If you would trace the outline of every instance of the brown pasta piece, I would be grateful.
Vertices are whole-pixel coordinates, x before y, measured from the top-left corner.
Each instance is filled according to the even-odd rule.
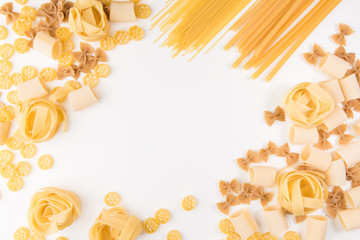
[[[231,194],[227,194],[229,195],[226,195],[226,200],[224,202],[220,202],[216,204],[219,211],[224,214],[227,215],[228,215],[230,211],[230,207],[239,205],[240,203],[238,199],[235,195]]]
[[[360,80],[360,60],[358,59],[357,59],[350,69],[346,72],[346,76],[348,76],[352,74],[356,74],[355,75],[357,78],[359,82]]]
[[[306,220],[307,216],[305,215],[301,216],[295,216],[295,222],[298,224]]]
[[[275,121],[280,121],[284,122],[285,120],[285,113],[283,109],[279,106],[277,106],[274,112],[275,113],[273,113],[269,111],[264,111],[264,119],[266,123],[268,126],[272,126],[273,125]]]
[[[66,1],[64,5],[62,11],[64,18],[63,16],[64,20],[62,21],[66,22],[68,21],[70,10],[74,5],[74,3],[70,1]]]
[[[325,131],[320,129],[319,131],[318,129],[319,138],[319,142],[313,146],[322,150],[328,150],[333,148],[333,146],[328,140],[328,139],[331,135],[332,134]]]
[[[251,198],[255,200],[255,199],[259,199],[262,206],[265,207],[273,198],[274,194],[270,192],[266,193],[265,193],[263,188],[261,187],[257,187],[253,192]]]
[[[295,170],[300,171],[311,171],[318,172],[322,174],[324,174],[324,172],[321,172],[323,171],[317,169],[317,168],[310,166],[312,165],[304,164],[299,164],[301,165],[297,165],[295,168]]]
[[[39,32],[35,29],[37,28],[31,28],[30,30],[25,32],[25,36],[26,36],[31,39],[29,40],[28,45],[28,46],[32,48],[33,47],[33,43],[34,39],[36,36],[36,34]]]
[[[84,42],[80,42],[80,50],[82,51],[78,51],[72,52],[72,54],[76,61],[80,62],[79,63],[84,65],[84,64],[88,63],[89,59],[89,56],[95,52],[95,49],[89,44]]]
[[[0,7],[0,14],[6,16],[6,24],[11,24],[15,22],[20,16],[20,14],[16,12],[13,12],[13,4],[12,2],[8,2],[4,4]]]
[[[61,80],[67,77],[72,77],[76,74],[75,73],[74,69],[70,66],[71,67],[66,67],[58,66],[57,71],[57,79],[60,80]]]
[[[354,33],[353,29],[349,26],[345,24],[341,23],[339,25],[339,33],[336,34],[332,36],[332,38],[336,44],[343,46],[347,45],[346,44],[346,36],[348,36]]]
[[[348,181],[359,182],[360,180],[360,163],[359,163],[354,166],[350,168],[348,168],[346,173],[347,179]]]
[[[311,64],[314,65],[316,65],[319,59],[320,58],[326,56],[326,54],[322,47],[320,45],[316,44],[314,44],[313,49],[313,51],[308,53],[304,53],[303,55],[306,61]]]
[[[41,31],[47,32],[49,35],[56,38],[56,31],[59,26],[59,23],[56,22],[46,21],[42,19],[41,19],[37,26],[36,25],[36,29],[38,32]]]
[[[360,102],[356,100],[352,100],[342,103],[344,112],[346,113],[347,117],[353,119],[354,117],[353,113],[353,109],[359,106],[360,104]]]
[[[238,158],[237,161],[238,166],[243,170],[247,172],[249,171],[249,168],[251,163],[255,163],[259,162],[259,158],[257,153],[251,150],[248,150],[248,151],[245,158]]]
[[[297,153],[292,153],[290,152],[290,148],[288,143],[285,144],[279,148],[279,156],[282,157],[286,157],[286,162],[288,166],[290,166],[296,163],[299,159],[299,154]]]
[[[239,194],[240,190],[240,184],[237,179],[234,179],[230,181],[232,182],[227,182],[220,180],[219,183],[219,187],[220,193],[224,196],[232,192],[236,194]]]
[[[350,64],[354,64],[356,58],[356,54],[351,52],[349,53],[348,54],[343,46],[340,46],[336,49],[335,54],[335,55],[350,63]]]
[[[238,199],[241,204],[250,204],[251,200],[255,200],[253,198],[253,193],[255,190],[255,186],[249,183],[244,183],[242,187],[242,191],[241,192],[238,196]]]
[[[273,155],[278,155],[278,152],[279,150],[277,146],[274,142],[270,141],[269,140],[267,147],[262,149],[260,149],[259,153],[259,157],[261,161],[267,162],[270,156]]]
[[[360,99],[355,99],[357,100],[351,100],[357,102],[356,106],[353,108],[353,111],[358,112],[360,112]]]
[[[97,67],[95,66],[99,63],[97,62],[106,62],[108,61],[106,53],[103,49],[99,48],[97,48],[94,55],[95,55],[93,59],[92,58],[92,62],[91,64],[92,68]]]
[[[345,196],[344,192],[341,187],[337,186],[336,185],[330,193],[329,191],[329,195],[326,201],[327,206],[326,207],[326,211],[329,217],[334,218],[336,217],[338,211],[346,209],[346,203]]]
[[[345,134],[345,133],[347,129],[347,124],[343,124],[339,126],[338,127],[331,131],[331,133],[338,136],[339,138],[338,143],[340,144],[338,145],[343,145],[347,144],[353,140],[354,136],[353,136],[349,134]]]

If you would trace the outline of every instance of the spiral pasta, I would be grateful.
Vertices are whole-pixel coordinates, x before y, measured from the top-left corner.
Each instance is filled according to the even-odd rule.
[[[328,190],[326,185],[324,181],[324,175],[320,173],[312,171],[289,171],[291,172],[284,173],[279,176],[278,187],[279,191],[277,200],[280,206],[285,209],[291,213],[295,216],[302,216],[313,212],[323,207],[324,203],[328,196]]]

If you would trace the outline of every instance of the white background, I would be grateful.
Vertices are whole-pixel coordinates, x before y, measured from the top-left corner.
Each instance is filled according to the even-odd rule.
[[[60,132],[54,139],[46,143],[37,144],[38,152],[34,158],[29,160],[33,168],[32,173],[24,178],[25,186],[21,191],[14,193],[7,191],[5,179],[0,179],[0,240],[12,239],[13,232],[20,226],[27,226],[27,209],[31,194],[41,187],[54,186],[74,191],[81,200],[82,215],[73,225],[62,232],[47,238],[52,240],[61,235],[73,240],[88,240],[88,230],[104,206],[103,197],[108,191],[117,191],[122,197],[122,206],[142,219],[153,216],[157,208],[168,208],[172,214],[172,220],[153,235],[143,235],[138,239],[166,239],[166,233],[171,229],[178,229],[185,239],[226,239],[217,228],[218,221],[224,217],[216,209],[215,203],[221,200],[217,185],[219,179],[230,180],[236,177],[242,182],[249,178],[236,165],[236,158],[243,156],[249,148],[258,149],[265,146],[268,140],[273,140],[279,144],[286,142],[287,125],[279,122],[269,129],[263,121],[263,111],[276,109],[287,89],[300,82],[326,80],[325,76],[304,61],[300,54],[309,50],[315,41],[329,51],[334,51],[336,46],[329,37],[337,31],[337,23],[344,22],[354,27],[356,33],[348,38],[348,50],[360,53],[360,19],[359,15],[360,1],[348,0],[342,2],[304,43],[270,84],[266,83],[262,79],[250,80],[251,73],[229,67],[238,56],[234,48],[229,52],[222,51],[225,41],[220,42],[209,55],[200,55],[190,64],[182,57],[170,59],[170,50],[159,48],[159,44],[152,44],[159,34],[156,29],[150,32],[146,30],[145,40],[138,42],[131,42],[125,46],[119,46],[108,54],[112,71],[110,77],[101,80],[95,91],[100,100],[98,104],[80,112],[72,112],[66,102],[64,106],[69,116],[69,131],[65,133]],[[40,69],[44,67],[57,67],[55,62],[32,50],[24,55],[17,54],[11,59],[17,72],[25,65],[32,65]],[[358,239],[359,231],[347,232],[330,220],[327,239]],[[35,163],[41,154],[51,154],[55,160],[55,166],[49,171],[40,171]],[[181,199],[188,194],[194,195],[199,203],[194,211],[186,212],[181,209]],[[254,202],[249,209],[261,226],[261,231],[266,231],[260,205]],[[145,1],[157,13],[164,5],[165,1]],[[293,225],[293,219],[288,217],[291,229],[303,232],[305,224]],[[116,30],[125,29],[132,24],[112,24],[112,35]],[[150,20],[140,20],[137,24],[146,29],[150,28]],[[275,158],[269,163],[284,167],[284,160]],[[11,31],[6,42],[12,42],[17,37]],[[30,5],[38,7],[42,1],[29,0]],[[56,81],[51,85],[62,85],[64,81]],[[16,153],[16,162],[21,161],[20,155]],[[0,24],[5,24],[5,17],[1,17]],[[15,10],[19,11],[21,7],[15,3]],[[1,100],[6,101],[5,92]]]

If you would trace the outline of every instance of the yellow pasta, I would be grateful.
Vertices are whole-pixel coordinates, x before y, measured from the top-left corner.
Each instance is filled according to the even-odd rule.
[[[23,74],[17,73],[13,73],[10,78],[11,78],[11,83],[15,86],[16,86],[24,82],[25,80],[25,78],[21,75]]]
[[[8,179],[7,185],[8,189],[13,192],[18,191],[22,189],[24,184],[23,181],[24,180],[20,177],[14,177],[9,180]]]
[[[32,19],[28,16],[20,16],[16,21],[16,26],[19,30],[23,31],[27,31],[31,29],[32,23]]]
[[[69,240],[65,237],[61,236],[56,239],[57,240]]]
[[[104,38],[105,39],[100,40],[100,48],[107,51],[114,49],[116,47],[117,43],[115,39],[112,37],[108,36]]]
[[[81,88],[81,84],[78,82],[74,80],[70,80],[65,83],[65,84],[69,85],[75,89],[80,89]]]
[[[6,43],[0,45],[0,57],[2,57],[4,59],[8,59],[12,57],[14,55],[15,51],[14,47],[10,44]]]
[[[9,120],[13,120],[15,118],[15,114],[14,107],[9,105],[7,105],[0,110],[2,110],[6,112],[8,116]]]
[[[53,167],[54,162],[53,158],[49,155],[43,155],[38,159],[38,163],[37,163],[39,168],[43,170],[48,170]]]
[[[6,74],[10,72],[13,66],[11,62],[10,61],[1,59],[0,62],[0,74]]]
[[[14,91],[10,91],[7,95],[7,99],[9,103],[16,105],[21,105],[22,101],[19,98],[18,93],[15,89]]]
[[[262,240],[262,236],[259,232],[255,232],[254,234],[250,236],[247,240]]]
[[[106,64],[99,64],[94,68],[94,72],[98,78],[105,78],[109,75],[111,70],[110,71],[110,67]]]
[[[30,234],[31,234],[29,229],[25,227],[21,227],[17,229],[14,233],[14,240],[28,240],[30,238]]]
[[[14,158],[14,154],[11,151],[7,150],[1,150],[0,153],[0,164],[7,164],[12,162]]]
[[[158,230],[159,226],[159,222],[154,218],[147,218],[144,223],[144,231],[149,234],[153,234],[154,233]]]
[[[229,234],[235,231],[235,229],[233,225],[229,219],[222,219],[219,223],[219,229],[222,233],[227,234]]]
[[[121,199],[119,194],[115,192],[109,192],[109,194],[108,192],[104,198],[104,202],[109,206],[113,206],[112,207],[117,205],[119,204]]]
[[[9,149],[13,150],[17,150],[21,149],[24,144],[25,143],[20,140],[14,137],[10,137],[7,141],[6,144]]]
[[[23,38],[17,38],[14,42],[14,47],[16,52],[20,53],[24,53],[28,52],[30,48],[29,45],[29,41],[27,39]]]
[[[300,238],[298,234],[299,233],[297,233],[293,231],[290,231],[284,234],[286,235],[283,236],[283,240],[300,240]]]
[[[123,45],[127,44],[131,39],[129,33],[129,32],[122,30],[121,31],[117,31],[114,36],[114,38],[117,42],[118,44]]]
[[[22,7],[22,8],[20,12],[20,15],[24,16],[28,16],[29,17],[33,20],[35,20],[36,16],[36,9],[30,6],[26,6]]]
[[[181,240],[182,238],[182,237],[179,231],[175,230],[172,230],[168,232],[167,236],[167,240]]]
[[[71,38],[72,34],[72,33],[69,28],[65,27],[59,27],[56,31],[56,36],[61,40],[66,40]]]
[[[75,60],[72,54],[68,52],[64,52],[66,53],[61,54],[60,58],[58,60],[60,66],[64,67],[68,67],[72,65],[75,61]]]
[[[63,53],[71,53],[74,49],[74,42],[70,39],[64,39],[66,40],[61,40],[62,48]]]
[[[5,74],[1,74],[0,77],[0,89],[8,89],[10,88],[12,84],[11,79],[9,76],[10,75]]]
[[[98,78],[96,74],[92,73],[89,73],[87,74],[83,77],[83,81],[84,85],[87,85],[91,87],[92,88],[96,86],[97,86],[98,82]]]
[[[20,153],[22,157],[26,159],[34,157],[36,153],[36,148],[34,144],[30,143],[23,145],[20,150]]]
[[[226,238],[226,240],[241,240],[241,238],[237,233],[233,232],[229,234],[228,234]]]
[[[38,76],[38,72],[36,68],[32,66],[25,66],[21,69],[21,73],[23,77],[27,80],[30,80]]]
[[[28,1],[29,0],[15,0],[15,2],[21,5],[25,5]]]
[[[277,236],[273,235],[272,236],[270,232],[268,232],[263,234],[262,235],[262,240],[278,240]]]
[[[136,5],[134,9],[135,9],[135,13],[137,18],[142,18],[144,19],[149,17],[151,13],[151,10],[149,6],[145,4],[139,4],[137,5]]]
[[[166,224],[170,219],[170,212],[166,209],[160,209],[156,211],[155,215],[155,219],[161,224]]]
[[[9,163],[7,164],[5,164],[1,166],[0,170],[0,174],[3,178],[8,179],[9,179],[15,176],[15,166],[13,164]]]
[[[39,73],[39,79],[40,79],[44,81],[52,81],[56,79],[56,75],[57,73],[55,69],[48,67],[47,68],[43,68]]]
[[[4,26],[0,25],[0,40],[2,40],[6,39],[8,35],[8,31],[7,30]]]
[[[11,117],[9,113],[3,109],[1,109],[0,112],[0,123],[6,123],[11,121]]]
[[[24,161],[17,163],[15,167],[15,175],[19,177],[23,177],[29,175],[31,171],[31,167],[29,163]]]
[[[143,39],[144,35],[144,33],[143,29],[138,26],[134,25],[136,26],[132,26],[129,30],[129,34],[131,39],[135,41],[139,41]]]
[[[24,29],[21,29],[17,27],[17,22],[14,22],[12,26],[12,30],[18,35],[21,36],[25,36],[25,32],[28,30]]]
[[[196,200],[193,196],[189,195],[185,197],[182,202],[182,208],[187,211],[193,210],[196,206]]]

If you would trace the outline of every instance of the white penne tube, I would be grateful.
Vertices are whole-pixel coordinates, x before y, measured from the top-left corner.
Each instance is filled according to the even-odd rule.
[[[360,228],[360,210],[359,208],[355,208],[353,209],[348,209],[340,211],[337,215],[345,230],[348,231]]]
[[[88,107],[96,103],[97,102],[97,98],[92,89],[88,86],[85,86],[81,88],[74,91],[70,92],[68,96],[69,100],[71,106],[74,111],[78,111]]]
[[[341,186],[346,184],[346,167],[344,162],[343,159],[339,159],[331,162],[329,169],[325,172],[325,180],[327,185],[330,186]]]
[[[345,102],[345,98],[344,96],[341,88],[339,82],[339,80],[335,79],[334,80],[324,81],[319,83],[319,84],[322,88],[326,90],[333,96],[335,104],[338,104],[343,102],[344,100]]]
[[[326,171],[329,169],[331,162],[332,158],[331,154],[314,147],[309,145],[308,145],[303,148],[303,149],[300,155],[301,158],[305,163],[310,165],[322,171]]]
[[[110,16],[110,22],[134,22],[136,21],[136,17],[134,9],[134,2],[132,1],[112,1],[111,5]]]
[[[345,196],[347,201],[351,206],[353,208],[359,208],[360,206],[360,186],[357,187],[353,188],[352,188],[348,190],[345,192]]]
[[[243,209],[233,213],[229,218],[233,225],[237,234],[239,234],[242,239],[246,239],[258,231],[258,226],[254,219],[252,217],[248,209],[247,208],[243,208]]]
[[[276,177],[276,168],[267,166],[254,166],[249,170],[250,178],[252,184],[257,186],[268,187],[273,187],[275,183]]]
[[[357,122],[353,125],[353,129],[355,133],[359,136],[360,136],[360,121],[358,122]]]
[[[320,60],[319,67],[323,72],[336,79],[340,79],[343,78],[346,72],[351,66],[348,62],[340,58],[333,54],[329,53],[327,55]]]
[[[10,128],[11,124],[12,123],[9,122],[5,123],[0,123],[0,145],[4,145],[7,141]]]
[[[60,56],[62,52],[62,46],[61,41],[51,36],[47,33],[43,31],[40,31],[35,37],[34,39],[33,46],[34,49],[43,54],[54,59],[58,59]]]
[[[347,168],[351,167],[356,164],[360,162],[360,141],[355,142],[351,143],[350,143],[338,149],[336,152],[337,155],[344,160],[345,163]]]
[[[34,79],[29,80],[22,83],[17,86],[17,90],[19,95],[20,100],[25,101],[25,102],[30,100],[33,99],[40,98],[44,97],[48,95],[48,91],[45,87],[42,81],[38,78],[34,78]]]
[[[328,116],[325,119],[321,126],[322,129],[328,132],[332,131],[334,129],[342,124],[347,121],[347,116],[346,114],[341,107],[337,106],[335,106],[334,111]]]
[[[316,127],[305,128],[294,125],[290,128],[289,135],[289,141],[294,144],[302,144],[300,145],[307,144],[316,144],[318,141],[319,143],[319,136],[318,131]]]
[[[308,240],[325,240],[327,228],[328,219],[326,217],[318,215],[310,215],[312,216],[307,216],[306,222],[307,220],[306,229],[306,235],[305,239]]]
[[[357,79],[355,74],[351,74],[353,75],[349,75],[349,76],[339,80],[339,82],[345,98],[345,101],[348,101],[360,98],[360,87]]]
[[[268,206],[270,207],[265,207],[263,210],[263,214],[265,219],[266,225],[269,231],[272,235],[281,235],[288,230],[288,225],[285,218],[282,208],[279,206]]]

